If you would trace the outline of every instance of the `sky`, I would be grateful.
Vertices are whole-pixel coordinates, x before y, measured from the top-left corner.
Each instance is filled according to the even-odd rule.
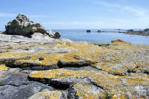
[[[148,3],[149,5],[149,0],[0,0],[1,7],[0,8],[0,30],[4,30],[6,25],[9,21],[13,19],[20,13],[24,14],[29,17],[31,21],[39,22],[47,29],[88,29],[113,28],[118,28],[125,29],[138,28],[142,29],[143,28],[149,28],[149,8]]]

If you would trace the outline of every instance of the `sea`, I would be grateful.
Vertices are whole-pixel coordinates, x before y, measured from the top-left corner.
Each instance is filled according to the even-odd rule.
[[[109,32],[97,32],[97,30],[95,29],[91,30],[91,32],[86,32],[86,30],[84,29],[55,29],[51,31],[58,32],[60,33],[62,38],[66,38],[71,40],[74,41],[84,41],[96,43],[109,43],[113,40],[119,39],[129,42],[133,44],[140,44],[149,45],[149,36],[133,35],[121,33],[116,33],[120,30],[113,29],[113,30],[103,30],[105,31],[109,31]],[[122,30],[120,31],[124,31],[126,30]],[[114,32],[112,31],[114,31],[116,32]],[[111,31],[113,32],[111,32],[110,31]]]

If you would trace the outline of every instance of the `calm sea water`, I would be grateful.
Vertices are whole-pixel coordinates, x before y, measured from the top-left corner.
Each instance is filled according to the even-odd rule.
[[[120,33],[113,33],[107,32],[99,33],[95,31],[97,30],[93,30],[91,33],[87,33],[86,30],[52,30],[55,32],[60,32],[62,36],[62,38],[67,38],[73,41],[84,41],[91,42],[106,43],[110,43],[112,40],[119,39],[135,44],[142,44],[149,45],[149,36],[132,35],[131,35]]]

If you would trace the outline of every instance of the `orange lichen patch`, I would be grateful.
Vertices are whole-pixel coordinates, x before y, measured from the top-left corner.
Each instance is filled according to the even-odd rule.
[[[103,64],[99,67],[102,68],[104,70],[109,72],[110,73],[120,75],[126,75],[124,74],[128,71],[127,70],[124,66],[123,68],[116,67],[118,68],[111,68],[114,66],[108,66]],[[116,64],[115,63],[115,65],[116,65]]]
[[[78,98],[85,99],[94,99],[105,98],[106,97],[104,93],[98,92],[93,92],[91,88],[90,90],[87,86],[80,84],[75,84],[73,87],[76,92],[76,95],[80,97]]]
[[[60,69],[52,69],[54,70],[44,71],[35,71],[30,74],[30,77],[37,78],[50,78],[48,79],[53,78],[62,78],[69,77],[73,77],[75,73],[76,72],[72,70]]]
[[[62,69],[55,69],[57,70],[41,71],[36,71],[31,73],[30,76],[32,78],[42,78],[53,79],[73,77],[77,77],[78,78],[83,77],[87,77],[91,79],[96,83],[102,86],[106,89],[110,89],[114,87],[119,89],[121,85],[119,84],[118,84],[120,80],[116,77],[112,75],[108,75],[108,73],[104,72],[100,72],[96,73],[93,71],[82,71],[84,70],[77,71]]]
[[[38,54],[32,57],[30,60],[34,62],[38,61],[37,63],[41,64],[42,65],[51,65],[55,64],[56,65],[59,60],[59,59],[63,57],[63,54],[55,53],[51,54]],[[39,58],[41,57],[44,59],[41,61],[39,61]]]
[[[81,55],[77,53],[68,53],[67,55],[66,53],[62,59],[59,59],[64,62],[77,62],[75,63],[79,62],[84,61],[89,61],[93,63],[96,63],[97,61],[97,59],[96,59],[82,55]]]
[[[38,53],[33,55],[30,57],[32,58],[20,60],[15,61],[15,64],[22,63],[26,63],[37,64],[43,66],[45,66],[56,65],[60,58],[61,59],[63,56],[63,54],[54,53],[52,54],[48,54]],[[42,60],[39,59],[42,58]]]
[[[5,53],[0,53],[0,60],[3,59],[8,59],[13,58],[17,59],[26,57],[27,56],[29,55],[27,53],[23,53],[13,52],[3,52]]]
[[[112,63],[102,62],[100,63],[99,63],[95,65],[96,67],[108,72],[112,74],[114,74],[123,76],[126,75],[130,70],[130,72],[133,71],[135,72],[137,69],[137,65],[132,63],[120,64],[115,63],[115,64],[111,62]]]
[[[32,54],[32,56],[30,58],[26,59],[16,60],[15,63],[16,64],[22,63],[23,64],[26,66],[25,64],[27,63],[28,65],[28,63],[33,64],[35,64],[43,66],[57,65],[57,64],[60,60],[64,62],[70,62],[68,63],[74,62],[76,63],[84,61],[92,61],[90,62],[95,63],[96,61],[96,60],[89,57],[80,56],[79,54],[75,53],[54,53],[48,54],[42,53],[38,53],[36,54]],[[42,58],[42,60],[39,59]]]
[[[95,59],[93,60],[97,59],[98,55],[99,56],[101,49],[102,48],[100,48],[96,45],[85,42],[77,42],[73,43],[65,42],[58,42],[60,43],[56,43],[55,46],[57,48],[66,48],[71,50],[75,50],[75,55],[81,56],[86,58]]]
[[[44,91],[46,92],[42,91],[44,92],[40,92],[36,94],[35,94],[28,99],[61,99],[62,95],[63,94],[59,91]]]
[[[0,71],[7,70],[8,70],[8,67],[2,64],[1,66],[0,64]]]

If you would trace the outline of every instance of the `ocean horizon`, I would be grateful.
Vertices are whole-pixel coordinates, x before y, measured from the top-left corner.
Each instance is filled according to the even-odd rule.
[[[118,29],[103,29],[101,30],[108,31],[116,31],[114,32],[97,32],[98,29],[92,29],[91,32],[87,33],[85,29],[54,29],[51,31],[58,32],[61,34],[61,38],[65,38],[69,39],[73,41],[83,41],[95,43],[109,43],[113,40],[119,39],[129,42],[133,44],[140,44],[149,45],[149,36],[134,35],[121,33],[115,33],[119,31]],[[127,30],[121,29],[121,31],[125,31]]]

